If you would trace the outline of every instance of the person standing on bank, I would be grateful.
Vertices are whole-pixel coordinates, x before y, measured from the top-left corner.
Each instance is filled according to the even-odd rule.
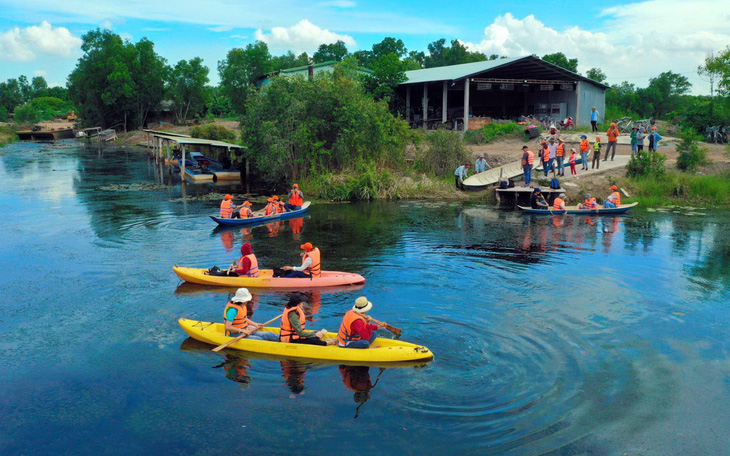
[[[591,168],[592,170],[595,166],[595,169],[599,169],[600,165],[601,152],[601,148],[600,137],[597,137],[593,147],[594,149],[594,153]]]
[[[608,143],[603,161],[607,161],[610,152],[612,151],[611,156],[611,161],[613,161],[616,152],[617,140],[620,133],[615,123],[612,123],[610,127],[607,132]]]
[[[475,171],[476,173],[480,173],[486,171],[487,169],[491,169],[484,157],[484,154],[480,154],[479,158],[475,161]]]
[[[339,346],[345,348],[358,348],[362,349],[369,348],[376,338],[376,330],[383,329],[387,326],[385,322],[380,322],[380,325],[374,324],[369,324],[371,318],[365,314],[372,309],[373,305],[366,297],[363,296],[356,299],[355,303],[352,309],[345,314],[339,330],[337,338]]]
[[[564,166],[565,148],[565,144],[562,137],[558,137],[558,142],[556,148],[556,156],[558,175],[560,176],[564,176]]]
[[[305,329],[306,325],[306,318],[302,307],[306,300],[305,296],[299,293],[295,293],[290,298],[286,305],[282,315],[279,339],[281,342],[305,344],[323,346],[335,344],[333,338],[329,344],[326,340],[321,340],[327,333],[326,329],[322,329],[317,332]]]
[[[459,189],[464,190],[463,182],[468,176],[467,172],[469,167],[470,167],[470,163],[466,163],[456,168],[455,173],[454,171],[456,188]]]
[[[599,118],[599,114],[595,107],[595,105],[592,109],[590,119],[592,130],[594,132],[598,131],[597,125]]]
[[[636,136],[637,144],[637,155],[639,151],[641,153],[644,149],[644,141],[645,137],[644,136],[644,132],[640,128],[637,132]]]
[[[521,162],[525,179],[525,186],[529,186],[531,182],[531,173],[534,163],[534,153],[525,145],[522,149],[522,153],[523,151]]]
[[[582,161],[582,170],[588,170],[588,158],[589,150],[590,146],[586,135],[581,135],[580,150]]]
[[[264,326],[253,321],[248,318],[248,312],[246,304],[251,301],[253,297],[246,288],[239,288],[224,308],[224,323],[226,336],[236,337],[241,333],[251,331],[245,338],[253,340],[278,341],[279,337],[274,333],[266,331],[259,331]]]

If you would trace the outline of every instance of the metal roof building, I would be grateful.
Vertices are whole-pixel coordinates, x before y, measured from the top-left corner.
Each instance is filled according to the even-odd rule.
[[[557,121],[570,115],[578,126],[589,124],[591,107],[595,106],[601,114],[605,109],[605,91],[608,86],[544,61],[536,56],[527,56],[416,70],[405,72],[407,80],[399,85],[398,92],[406,101],[406,119],[415,121],[425,127],[433,122],[457,124],[465,130],[469,130],[469,121],[475,117],[514,118],[524,115],[549,116]]]

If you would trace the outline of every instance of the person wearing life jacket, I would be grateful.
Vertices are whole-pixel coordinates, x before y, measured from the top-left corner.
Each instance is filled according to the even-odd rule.
[[[561,193],[554,199],[553,206],[553,210],[563,211],[566,210],[565,202],[564,197],[565,199],[565,193]]]
[[[276,213],[278,214],[282,214],[286,212],[285,205],[286,204],[282,201],[277,201]]]
[[[321,259],[320,250],[312,245],[312,244],[308,242],[301,245],[302,253],[302,265],[297,267],[289,266],[283,266],[281,270],[292,271],[285,277],[290,278],[312,278],[321,276]]]
[[[273,198],[268,198],[267,200],[267,204],[264,210],[264,215],[266,216],[275,215],[276,211],[276,205],[274,202]]]
[[[364,349],[369,348],[376,338],[376,331],[386,327],[385,322],[379,322],[382,324],[370,324],[371,318],[365,314],[372,309],[373,305],[366,297],[362,296],[357,298],[353,307],[344,315],[337,337],[339,347],[346,348]]]
[[[603,161],[607,161],[610,151],[611,153],[611,159],[613,162],[616,151],[617,140],[620,133],[615,123],[612,123],[608,131],[607,130],[608,143]]]
[[[588,170],[588,155],[590,146],[586,135],[581,135],[580,150],[582,161],[582,170]]]
[[[601,138],[597,137],[593,147],[594,153],[592,161],[591,169],[596,168],[594,169],[599,169],[600,165],[601,147]]]
[[[542,147],[540,153],[542,163],[544,172],[544,177],[547,177],[550,166],[549,149],[547,141],[542,141]]]
[[[568,162],[570,166],[571,175],[577,175],[577,172],[575,167],[577,159],[576,150],[573,148],[571,148],[571,153],[568,159]]]
[[[607,198],[604,202],[604,208],[615,208],[621,206],[621,198],[617,186],[614,185],[609,188],[612,192]]]
[[[225,330],[225,335],[231,337],[236,337],[245,332],[252,332],[243,338],[254,340],[276,341],[280,338],[274,333],[266,331],[259,331],[264,326],[249,319],[248,316],[247,303],[251,302],[253,298],[246,288],[239,288],[236,293],[225,306],[223,314]]]
[[[220,205],[220,209],[219,218],[232,218],[235,207],[233,200],[233,196],[229,194],[226,194],[223,200]]]
[[[288,197],[288,201],[285,205],[285,209],[287,212],[296,210],[300,210],[304,202],[303,199],[303,193],[299,189],[298,183],[294,183],[289,193]]]
[[[521,163],[523,168],[523,172],[525,177],[525,186],[529,186],[531,181],[531,173],[534,163],[534,153],[525,145],[522,149],[522,158]]]
[[[333,344],[334,340],[329,341],[321,340],[328,332],[324,329],[317,331],[306,330],[306,317],[303,308],[303,304],[306,303],[306,297],[300,293],[295,293],[289,298],[282,315],[279,339],[281,342],[305,344],[324,346]]]
[[[252,218],[254,215],[251,209],[252,204],[248,201],[244,201],[244,202],[241,206],[241,208],[238,213],[239,217],[238,218],[244,219],[248,218]]]
[[[595,210],[597,211],[598,207],[598,205],[595,198],[592,197],[591,194],[586,194],[585,197],[584,203],[579,203],[577,207],[577,209]]]
[[[259,277],[259,271],[257,258],[252,252],[252,248],[251,244],[247,242],[241,246],[241,257],[237,260],[234,272],[240,277]]]
[[[564,166],[565,148],[565,144],[562,137],[558,137],[558,143],[556,149],[557,168],[559,176],[564,176]]]

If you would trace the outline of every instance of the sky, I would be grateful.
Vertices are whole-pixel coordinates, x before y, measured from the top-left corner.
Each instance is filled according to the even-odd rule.
[[[368,49],[388,35],[402,39],[409,50],[426,51],[429,43],[442,38],[459,40],[472,50],[512,57],[562,52],[570,58],[578,58],[580,74],[593,67],[601,68],[611,84],[627,81],[644,88],[650,79],[665,71],[680,73],[691,81],[693,94],[709,94],[709,84],[697,75],[697,69],[709,52],[719,52],[730,45],[730,0],[657,0],[609,3],[567,0],[555,2],[513,0],[509,2],[481,1],[462,2],[393,0],[271,0],[267,2],[244,0],[157,0],[153,2],[138,0],[113,1],[109,0],[0,0],[0,81],[20,76],[43,76],[51,85],[63,85],[81,55],[81,37],[88,31],[99,27],[109,29],[134,42],[146,36],[155,43],[157,52],[171,63],[200,56],[210,69],[211,84],[218,84],[217,64],[230,50],[259,40],[267,43],[273,55],[288,51],[313,53],[320,44],[343,40],[350,51]]]

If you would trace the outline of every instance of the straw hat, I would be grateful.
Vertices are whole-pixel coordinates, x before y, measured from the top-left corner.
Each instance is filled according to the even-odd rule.
[[[244,302],[248,302],[252,300],[252,296],[249,291],[245,288],[239,288],[236,292],[236,294],[231,299],[232,302],[242,303]]]
[[[362,297],[357,298],[353,307],[352,310],[358,313],[362,314],[366,313],[372,309],[373,305],[365,296],[360,296]]]

